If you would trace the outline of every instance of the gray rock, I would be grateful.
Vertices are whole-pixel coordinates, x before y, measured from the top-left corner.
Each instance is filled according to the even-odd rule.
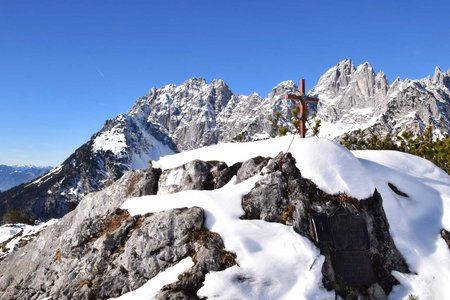
[[[260,156],[257,157],[253,158],[252,158],[244,162],[237,172],[237,183],[244,181],[249,178],[257,174],[266,166],[268,159],[269,158],[264,158]]]
[[[197,207],[171,210],[159,213],[140,216],[130,216],[127,211],[118,208],[127,198],[156,193],[159,180],[164,180],[160,170],[151,168],[145,170],[130,172],[105,190],[87,195],[76,209],[43,232],[32,241],[14,251],[0,262],[0,299],[38,299],[49,296],[53,299],[105,299],[119,296],[127,292],[138,288],[160,272],[188,256],[192,256],[196,264],[184,273],[181,280],[164,288],[158,297],[160,299],[171,298],[192,299],[201,286],[207,272],[222,270],[236,263],[234,254],[226,251],[220,236],[203,228],[204,218],[203,210]],[[187,165],[187,176],[194,175],[204,179],[196,181],[190,188],[203,188],[202,182],[207,180],[218,186],[233,176],[233,171],[222,162],[210,162],[195,161]]]
[[[444,229],[442,229],[441,232],[441,236],[444,240],[448,246],[450,250],[450,232]]]
[[[227,184],[238,171],[240,164],[230,167],[228,167],[225,163],[216,161],[206,162],[199,160],[195,160],[181,166],[171,169],[165,170],[162,174],[159,183],[158,194],[166,194],[178,192],[186,190],[211,190],[219,188]]]
[[[391,274],[392,270],[408,273],[408,266],[397,249],[389,233],[389,226],[382,205],[381,195],[376,190],[372,197],[359,201],[343,194],[337,195],[329,195],[320,190],[310,181],[301,177],[300,171],[295,167],[295,159],[289,154],[285,155],[279,154],[276,158],[272,159],[264,169],[265,177],[259,181],[251,191],[243,197],[243,208],[245,212],[243,218],[254,219],[260,219],[271,222],[279,222],[294,226],[297,232],[315,241],[326,259],[322,269],[324,286],[329,289],[333,289],[345,299],[349,297],[360,297],[357,299],[383,299],[398,282]],[[369,286],[361,289],[350,286],[338,278],[332,262],[332,257],[336,253],[331,243],[321,243],[314,240],[316,236],[312,224],[313,214],[320,214],[328,218],[339,208],[344,209],[352,215],[362,218],[367,225],[369,244],[367,252],[375,275],[377,286],[372,285],[371,296],[367,298]]]

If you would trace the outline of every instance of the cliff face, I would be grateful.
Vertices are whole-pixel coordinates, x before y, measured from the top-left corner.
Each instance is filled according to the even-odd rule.
[[[299,154],[281,153],[272,157],[259,156],[243,161],[229,161],[230,155],[222,154],[226,162],[194,160],[174,168],[161,169],[151,168],[129,172],[118,181],[102,191],[88,194],[74,210],[27,242],[18,243],[19,247],[0,261],[0,299],[52,297],[52,299],[101,298],[117,297],[140,287],[153,278],[188,259],[192,262],[179,272],[178,278],[159,287],[153,295],[158,299],[193,299],[205,296],[242,297],[253,295],[270,295],[276,298],[289,297],[289,289],[301,296],[334,297],[334,292],[345,298],[358,297],[362,299],[385,299],[399,283],[397,274],[422,273],[405,250],[398,235],[392,239],[390,224],[395,219],[388,219],[384,206],[391,209],[392,202],[384,203],[383,197],[396,197],[401,201],[416,201],[417,190],[406,190],[404,180],[383,172],[393,179],[389,186],[368,184],[373,189],[368,198],[357,199],[344,193],[325,193],[333,189],[332,184],[320,190],[313,181],[321,185],[320,176],[310,177],[308,169]],[[329,156],[334,150],[336,156],[357,174],[358,162],[348,151],[330,142],[323,141],[321,149]],[[350,190],[361,187],[368,178],[349,178],[340,170],[340,178]],[[293,146],[300,152],[311,146],[304,142]],[[317,169],[317,173],[330,174],[335,171]],[[217,288],[217,279],[229,288]],[[298,255],[297,260],[284,259],[292,254]],[[259,258],[265,262],[259,267],[254,267]],[[418,240],[423,233],[416,231]],[[263,239],[258,228],[265,232]],[[307,285],[297,286],[297,282]]]

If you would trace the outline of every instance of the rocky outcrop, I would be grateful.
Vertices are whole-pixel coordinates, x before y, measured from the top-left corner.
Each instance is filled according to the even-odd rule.
[[[345,299],[356,297],[360,299],[385,299],[392,289],[398,282],[391,274],[392,270],[408,273],[408,266],[397,249],[389,233],[389,225],[382,206],[382,200],[380,194],[376,191],[372,197],[360,201],[349,197],[344,194],[336,195],[329,195],[321,191],[310,181],[301,177],[300,171],[295,167],[295,161],[289,153],[279,155],[275,158],[270,160],[264,169],[265,177],[259,181],[249,194],[243,197],[244,218],[253,219],[260,219],[270,222],[278,222],[293,226],[298,233],[308,237],[314,241],[326,258],[323,268],[323,282],[325,287],[334,290]],[[345,227],[345,231],[366,230],[368,239],[367,247],[343,249],[339,249],[343,243],[340,239],[347,234],[335,230],[333,217],[338,212],[349,218],[359,220],[357,227],[352,229],[352,222],[340,222],[339,227]],[[353,279],[347,272],[357,272],[359,267],[374,273],[372,278],[368,278],[368,283],[348,282]],[[359,234],[345,236],[344,242],[353,246],[361,240]],[[338,264],[347,257],[355,265],[354,269],[348,270]],[[333,232],[340,237],[333,237]]]
[[[442,229],[441,232],[441,236],[444,240],[448,246],[450,250],[450,232],[444,229]]]
[[[397,282],[391,275],[392,270],[408,273],[408,268],[389,234],[389,226],[382,207],[382,200],[377,191],[371,198],[360,201],[344,195],[329,195],[321,191],[309,180],[302,178],[292,155],[280,153],[276,158],[257,157],[230,167],[222,162],[193,161],[177,168],[163,171],[153,168],[128,173],[117,182],[102,191],[88,194],[76,209],[42,232],[32,241],[17,249],[0,261],[0,299],[38,299],[44,297],[55,299],[104,299],[117,296],[140,287],[152,277],[188,256],[192,257],[194,265],[182,274],[177,281],[162,288],[155,299],[195,299],[207,272],[223,270],[236,264],[236,254],[226,251],[221,236],[204,228],[204,210],[198,207],[175,209],[147,215],[130,216],[127,211],[118,208],[129,197],[175,192],[190,189],[215,189],[224,185],[235,175],[240,181],[260,173],[263,177],[249,193],[242,198],[242,206],[245,213],[242,218],[263,220],[269,222],[277,222],[293,226],[296,232],[312,240],[326,258],[322,271],[324,287],[335,290],[343,298],[358,297],[362,299],[384,299]],[[351,258],[364,257],[356,262],[357,266],[369,269],[373,276],[365,278],[370,283],[362,285],[351,281],[336,259],[337,254],[349,258],[347,252],[338,251],[355,242],[363,247],[352,252]],[[357,222],[346,224],[348,232],[358,232],[357,236],[333,232],[336,215],[341,225],[348,218]],[[355,229],[351,224],[359,224]]]
[[[185,190],[211,190],[220,188],[230,181],[231,178],[236,175],[240,166],[239,163],[233,166],[229,167],[223,162],[214,161],[206,162],[198,160],[195,160],[176,168],[167,170],[162,173],[158,191],[159,194],[165,194],[179,192]]]

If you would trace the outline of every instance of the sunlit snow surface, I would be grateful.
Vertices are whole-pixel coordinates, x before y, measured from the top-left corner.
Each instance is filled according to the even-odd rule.
[[[112,151],[116,156],[127,147],[126,140],[123,130],[120,126],[116,126],[108,131],[103,132],[98,136],[94,139],[92,147],[94,151]]]
[[[389,299],[402,299],[411,293],[423,299],[439,299],[450,294],[450,273],[450,252],[439,234],[442,227],[450,231],[450,177],[428,161],[410,155],[389,151],[356,151],[352,153],[334,142],[318,138],[301,139],[295,138],[290,149],[303,176],[310,179],[326,192],[334,194],[343,192],[361,199],[369,197],[377,189],[382,195],[391,233],[398,248],[405,258],[413,274],[393,273],[402,284],[394,288]],[[207,275],[203,287],[198,291],[199,296],[222,299],[334,299],[334,293],[324,290],[321,283],[323,258],[313,244],[285,225],[254,220],[239,220],[242,214],[241,197],[250,191],[260,177],[256,176],[236,186],[232,181],[221,189],[210,191],[187,191],[174,194],[133,198],[124,203],[122,207],[130,210],[131,215],[164,210],[172,208],[199,206],[204,208],[206,213],[206,227],[222,236],[227,250],[236,253],[239,265],[220,272],[212,272]],[[280,151],[286,151],[292,139],[292,135],[271,140],[241,144],[221,144],[165,157],[154,164],[164,169],[174,167],[195,159],[224,161],[229,165],[258,155],[275,157]],[[397,195],[387,186],[388,181],[410,196],[408,198]],[[149,281],[157,284],[158,278]]]
[[[346,193],[351,196],[362,199],[369,197],[373,194],[375,187],[371,179],[367,176],[366,171],[358,159],[342,146],[333,141],[325,139],[313,138],[301,139],[297,138],[293,139],[291,135],[285,137],[247,143],[232,143],[215,145],[164,157],[152,165],[166,170],[188,162],[194,159],[198,159],[206,161],[211,160],[218,160],[226,162],[230,166],[237,162],[242,162],[259,155],[267,157],[274,157],[281,152],[285,152],[292,142],[289,152],[293,154],[297,162],[296,165],[300,170],[303,177],[310,179],[321,189],[331,194]]]
[[[395,277],[401,282],[401,286],[394,287],[394,291],[390,295],[392,299],[402,299],[410,294],[414,294],[421,299],[442,299],[450,295],[450,252],[445,242],[440,236],[441,228],[450,229],[450,176],[425,159],[410,155],[393,151],[355,151],[354,153],[361,161],[374,181],[383,199],[383,204],[390,226],[390,231],[397,247],[405,258],[412,273],[417,273],[417,275],[394,272]],[[402,197],[393,192],[388,186],[388,182],[392,183],[401,191],[405,192],[409,197]]]
[[[141,287],[134,291],[125,294],[117,298],[109,298],[112,299],[129,300],[146,299],[150,299],[154,298],[164,285],[177,281],[178,274],[179,275],[189,268],[193,266],[193,262],[191,257],[187,257],[179,262],[175,265],[168,268],[162,272],[158,274]]]
[[[17,224],[7,224],[0,226],[0,244],[6,242],[4,249],[0,248],[0,259],[7,255],[13,251],[17,243],[24,240],[29,240],[35,235],[49,226],[57,222],[57,219],[52,219],[44,223],[41,223],[37,225]]]

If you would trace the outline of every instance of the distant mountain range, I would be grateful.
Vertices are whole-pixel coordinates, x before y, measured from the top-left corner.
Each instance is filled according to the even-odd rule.
[[[9,189],[22,183],[30,181],[46,173],[52,169],[52,167],[23,166],[14,166],[0,165],[0,191],[4,191]]]
[[[246,96],[234,94],[223,80],[213,80],[210,84],[201,78],[192,78],[178,86],[173,84],[151,89],[148,94],[138,99],[129,112],[107,121],[102,129],[64,161],[62,165],[34,181],[17,187],[0,194],[0,221],[4,223],[8,214],[24,221],[60,217],[72,210],[86,193],[103,189],[119,178],[127,171],[144,167],[164,155],[218,143],[242,140],[247,141],[267,138],[277,133],[268,117],[278,110],[283,117],[280,124],[295,130],[289,121],[294,102],[284,98],[285,93],[296,93],[299,89],[292,80],[277,84],[265,99],[256,93]],[[375,74],[369,62],[356,67],[350,60],[343,60],[324,74],[309,94],[321,98],[318,107],[311,107],[310,112],[317,111],[317,118],[322,120],[321,136],[335,139],[345,133],[360,129],[368,133],[376,133],[382,135],[407,129],[420,132],[427,126],[432,126],[435,135],[450,132],[450,70],[444,73],[437,67],[434,76],[418,80],[395,80],[391,85],[382,71]]]

